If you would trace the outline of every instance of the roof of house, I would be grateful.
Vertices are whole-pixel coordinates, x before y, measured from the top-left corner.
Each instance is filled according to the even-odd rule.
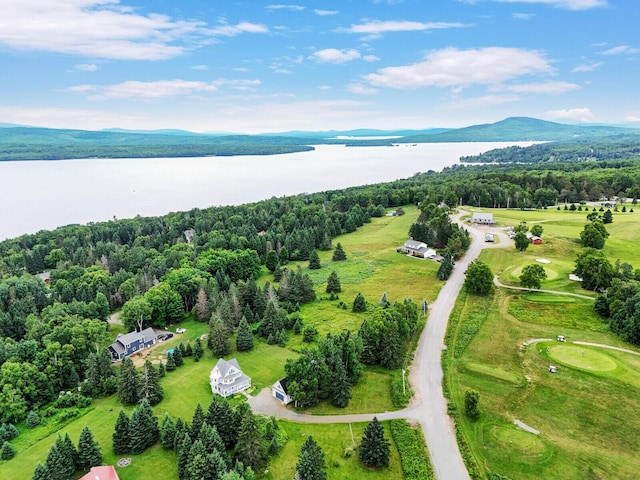
[[[123,345],[128,345],[134,342],[143,338],[146,340],[153,339],[157,337],[157,335],[151,326],[140,332],[135,331],[125,334],[119,334],[116,338],[116,343],[120,343]]]
[[[226,377],[231,367],[235,368],[241,372],[241,369],[236,359],[231,359],[227,361],[221,358],[220,357],[214,368],[218,368],[218,369],[222,377]]]
[[[285,377],[280,379],[275,383],[279,383],[284,393],[288,395],[288,379]]]
[[[420,242],[412,239],[406,241],[404,245],[405,247],[413,249],[418,250],[421,248],[426,248],[427,246],[424,242]]]
[[[472,219],[492,220],[493,220],[493,214],[489,213],[485,213],[475,212],[477,213],[473,213]]]
[[[96,467],[92,467],[90,471],[86,475],[82,476],[79,480],[120,480],[115,469],[113,466],[98,466]]]

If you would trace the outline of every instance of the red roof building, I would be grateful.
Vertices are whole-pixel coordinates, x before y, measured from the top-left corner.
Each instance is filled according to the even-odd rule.
[[[99,466],[97,467],[92,467],[90,471],[85,475],[78,480],[120,480],[115,469],[113,466]]]

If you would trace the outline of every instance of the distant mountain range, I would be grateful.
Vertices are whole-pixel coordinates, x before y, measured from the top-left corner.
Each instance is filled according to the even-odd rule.
[[[318,144],[346,144],[350,146],[368,146],[407,143],[519,141],[591,141],[625,135],[638,135],[640,130],[626,127],[599,125],[570,125],[551,122],[525,117],[511,117],[499,122],[454,129],[438,128],[419,130],[386,130],[368,129],[317,131],[313,132],[295,131],[257,135],[215,134],[203,134],[179,130],[136,131],[117,129],[94,131],[18,126],[0,123],[0,160],[16,160],[37,159],[141,157],[273,154],[307,150]],[[392,139],[382,139],[378,137],[397,137]],[[336,137],[356,137],[346,139]]]

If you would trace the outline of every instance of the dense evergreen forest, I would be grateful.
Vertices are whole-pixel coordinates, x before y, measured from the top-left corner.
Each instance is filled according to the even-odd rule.
[[[640,163],[637,159],[575,162],[549,162],[539,165],[456,166],[437,173],[432,171],[388,183],[270,199],[250,204],[197,209],[155,217],[142,217],[62,227],[0,242],[0,423],[24,420],[28,412],[53,402],[60,390],[73,388],[100,369],[99,347],[109,343],[105,319],[116,309],[122,308],[123,319],[129,328],[167,325],[181,320],[188,312],[211,324],[210,340],[216,332],[252,325],[250,330],[273,343],[280,343],[284,330],[296,328],[300,321],[297,306],[316,298],[307,274],[285,267],[289,261],[310,260],[316,249],[331,250],[333,237],[355,230],[373,218],[383,216],[388,208],[420,203],[422,215],[412,229],[438,248],[450,250],[454,256],[464,250],[465,235],[449,224],[447,215],[439,215],[437,208],[466,204],[484,207],[532,208],[618,196],[637,198],[640,192]],[[379,338],[372,338],[363,326],[356,346],[347,348],[362,352],[363,363],[383,363],[386,359],[363,355],[375,350]],[[90,397],[113,393],[113,383],[102,385],[91,378]],[[261,288],[254,279],[265,263],[275,279]],[[387,322],[394,331],[395,309],[386,314],[373,314],[370,322]],[[48,286],[37,274],[49,272]],[[336,338],[330,341],[351,345],[351,340]],[[407,334],[399,329],[397,339],[406,340]]]
[[[640,157],[640,146],[638,134],[627,134],[595,139],[591,138],[580,140],[546,143],[539,144],[528,147],[521,147],[515,146],[499,149],[494,149],[478,155],[461,157],[461,162],[478,163],[526,163],[555,162],[598,160],[627,159]]]

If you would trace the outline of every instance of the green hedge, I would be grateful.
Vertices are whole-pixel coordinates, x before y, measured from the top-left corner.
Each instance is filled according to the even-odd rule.
[[[434,473],[432,468],[424,440],[424,436],[420,427],[413,428],[403,419],[390,420],[390,430],[399,452],[405,480],[431,480],[435,479]]]
[[[390,391],[392,404],[396,408],[402,408],[406,407],[410,399],[413,395],[413,391],[409,387],[409,383],[408,378],[405,377],[405,385],[403,389],[402,370],[397,370],[392,372],[391,377]],[[408,375],[407,371],[404,375]]]

